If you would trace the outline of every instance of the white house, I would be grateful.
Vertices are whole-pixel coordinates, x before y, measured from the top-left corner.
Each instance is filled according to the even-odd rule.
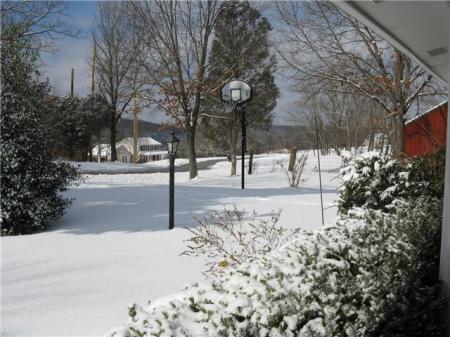
[[[143,163],[151,161],[155,161],[165,159],[168,157],[167,151],[163,150],[163,146],[161,143],[150,137],[138,137],[138,150],[139,162]],[[116,144],[117,156],[117,160],[123,162],[128,163],[132,162],[133,154],[133,138],[127,137]]]
[[[99,146],[98,144],[94,146],[92,150],[92,159],[93,161],[109,161],[111,158],[111,149],[110,144],[100,144],[100,151],[99,150]],[[99,160],[98,156],[99,152],[100,152],[100,160]]]

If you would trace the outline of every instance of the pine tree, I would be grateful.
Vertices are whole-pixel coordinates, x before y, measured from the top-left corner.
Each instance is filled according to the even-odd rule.
[[[215,35],[209,60],[209,66],[210,70],[208,75],[211,82],[219,82],[232,78],[239,78],[248,82],[253,88],[253,98],[247,105],[247,119],[249,127],[262,126],[269,127],[273,119],[272,113],[279,95],[279,91],[275,83],[273,74],[276,68],[276,60],[274,55],[270,52],[269,33],[272,29],[270,22],[246,1],[230,1],[222,3],[221,14],[217,20],[215,28]],[[224,128],[223,118],[206,121],[208,125],[216,130],[216,134],[220,132],[229,132],[230,152],[232,162],[232,175],[236,175],[236,158],[238,138],[240,130],[240,120],[237,112],[233,110],[226,120],[226,128]],[[204,110],[217,112],[224,111],[223,104],[217,96],[209,99]]]
[[[108,127],[110,113],[107,101],[100,95],[86,97],[82,98],[75,96],[67,96],[54,99],[56,113],[49,115],[46,123],[53,126],[51,130],[51,136],[54,141],[54,147],[53,152],[56,157],[74,160],[80,160],[85,161],[92,145],[92,137],[98,137],[101,130]]]
[[[1,181],[1,235],[11,235],[26,234],[43,230],[48,226],[50,220],[56,219],[63,214],[66,207],[70,204],[70,200],[65,199],[58,193],[64,191],[77,176],[76,170],[68,164],[55,162],[51,158],[52,140],[49,136],[51,126],[45,123],[46,117],[55,112],[53,102],[49,95],[50,88],[47,82],[40,82],[36,80],[37,76],[36,68],[37,52],[30,47],[28,42],[18,38],[13,38],[2,44],[1,63],[1,153],[0,157],[2,170]]]

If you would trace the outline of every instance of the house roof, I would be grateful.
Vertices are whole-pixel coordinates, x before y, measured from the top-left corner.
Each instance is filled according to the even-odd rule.
[[[448,104],[448,101],[445,101],[438,104],[439,105],[434,106],[428,110],[421,114],[411,119],[404,124],[407,125],[416,121],[419,119],[424,117],[431,112],[439,108]]]
[[[154,139],[150,137],[139,137],[138,140],[138,145],[162,145],[161,143]],[[133,138],[131,137],[127,137],[118,142],[117,145],[124,143],[134,144],[133,143]]]
[[[117,148],[123,148],[130,153],[133,153],[133,138],[129,137],[123,139],[117,143]],[[144,153],[141,151],[139,151],[139,147],[143,145],[157,145],[161,146],[162,144],[154,139],[150,137],[139,137],[138,140],[138,150],[140,154]]]

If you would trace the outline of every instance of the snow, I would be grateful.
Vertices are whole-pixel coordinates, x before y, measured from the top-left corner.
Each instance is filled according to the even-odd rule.
[[[82,162],[66,161],[74,166],[79,168],[81,172],[106,172],[110,173],[131,172],[136,172],[145,171],[149,168],[165,168],[169,167],[169,159],[165,159],[163,160],[146,162],[146,163],[135,164],[131,163],[125,163],[117,161],[113,162]],[[177,158],[175,161],[175,166],[185,165],[189,162],[187,158]],[[225,159],[225,157],[206,157],[204,158],[197,158],[197,163],[214,159]],[[122,182],[125,178],[122,178]]]
[[[150,137],[138,137],[138,144],[139,146],[144,145],[162,145],[160,142]],[[124,145],[128,150],[132,150],[133,142],[134,141],[132,137],[128,137],[123,139],[117,143],[117,146]]]
[[[246,177],[246,190],[240,190],[241,176],[229,177],[230,162],[218,162],[209,170],[200,171],[199,178],[188,180],[188,173],[176,173],[175,230],[168,231],[168,173],[137,174],[88,175],[82,184],[71,189],[67,194],[76,199],[66,215],[47,232],[39,234],[1,238],[2,262],[2,336],[100,336],[127,320],[127,306],[132,302],[143,304],[149,299],[172,298],[187,284],[203,280],[204,261],[200,258],[179,255],[185,248],[184,240],[190,237],[185,227],[195,226],[194,216],[200,216],[234,205],[251,213],[254,209],[261,217],[272,215],[272,211],[282,210],[280,222],[290,228],[316,229],[321,222],[319,188],[315,156],[310,152],[303,177],[304,181],[300,189],[289,188],[285,170],[288,156],[284,154],[257,156],[255,160],[256,174]],[[336,217],[335,202],[339,185],[337,177],[341,160],[335,154],[321,158],[326,223],[331,223]],[[101,163],[117,171],[121,163]],[[243,303],[232,303],[230,309],[244,308]]]

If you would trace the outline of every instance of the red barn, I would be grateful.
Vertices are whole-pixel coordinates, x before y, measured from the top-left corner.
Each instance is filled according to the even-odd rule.
[[[446,133],[448,110],[448,102],[443,102],[420,115],[407,122],[406,121],[404,132],[404,153],[409,156],[418,156],[430,154],[444,147],[446,143]]]

